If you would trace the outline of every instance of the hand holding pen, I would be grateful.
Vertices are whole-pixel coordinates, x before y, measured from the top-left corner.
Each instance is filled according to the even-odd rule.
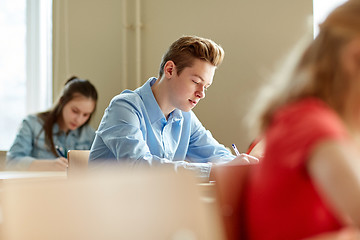
[[[237,148],[235,144],[232,144],[232,148],[233,148],[235,153],[237,157],[232,161],[233,163],[246,164],[251,164],[258,163],[259,161],[259,159],[253,156],[249,155],[245,153],[240,153]]]
[[[65,154],[63,152],[61,147],[57,146],[55,146],[55,148],[60,157],[67,158]]]
[[[57,146],[56,147],[55,146],[56,150],[60,157],[55,161],[57,161],[56,164],[59,164],[61,166],[65,166],[67,169],[68,165],[68,160],[66,156],[63,152],[61,147]]]

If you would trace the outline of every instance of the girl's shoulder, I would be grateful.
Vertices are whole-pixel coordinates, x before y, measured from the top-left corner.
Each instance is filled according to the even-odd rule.
[[[43,119],[42,119],[37,115],[39,114],[31,114],[27,115],[23,120],[23,123],[25,123],[31,126],[41,126],[42,128],[43,123]]]

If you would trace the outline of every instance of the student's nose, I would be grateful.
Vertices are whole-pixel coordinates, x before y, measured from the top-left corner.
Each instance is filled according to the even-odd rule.
[[[201,99],[204,98],[205,98],[205,88],[201,88],[196,92],[196,96]]]
[[[81,121],[81,117],[80,114],[78,114],[74,117],[76,118],[74,119],[76,124],[77,124]]]

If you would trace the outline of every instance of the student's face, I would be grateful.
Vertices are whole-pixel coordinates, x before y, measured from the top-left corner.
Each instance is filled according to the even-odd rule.
[[[171,79],[173,86],[171,95],[173,100],[172,104],[174,107],[187,112],[194,108],[201,99],[205,98],[205,93],[207,89],[212,83],[216,67],[209,63],[203,60],[195,59],[193,65],[190,67],[184,68],[180,75],[177,75],[176,70],[172,79]]]
[[[84,97],[80,95],[75,97],[65,105],[62,111],[62,118],[59,123],[61,129],[66,132],[70,130],[74,130],[78,128],[84,124],[89,118],[95,107],[95,103],[93,99]]]

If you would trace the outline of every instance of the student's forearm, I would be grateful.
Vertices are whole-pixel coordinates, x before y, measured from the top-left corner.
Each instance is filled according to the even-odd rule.
[[[7,170],[16,171],[24,171],[28,170],[28,169],[31,164],[35,159],[35,158],[29,156],[23,157],[14,157],[14,156],[9,154],[8,156],[7,156],[5,169]]]

